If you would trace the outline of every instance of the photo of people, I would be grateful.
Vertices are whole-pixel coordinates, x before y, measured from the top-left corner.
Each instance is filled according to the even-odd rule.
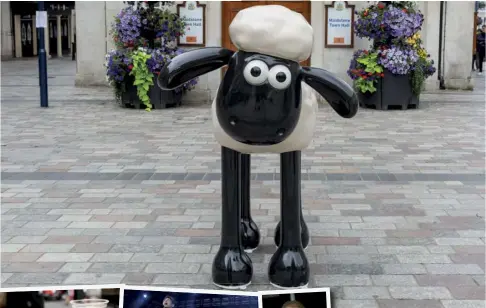
[[[18,290],[12,289],[0,290],[0,308],[119,308],[120,296],[120,288],[97,288],[93,285],[93,289],[74,289],[70,288],[60,289],[31,290],[19,289]]]
[[[275,291],[265,292],[262,296],[262,308],[331,308],[330,301],[330,293],[329,289],[308,289],[310,290],[305,290],[293,291],[297,293],[282,293]]]
[[[153,289],[146,290],[124,289],[124,302],[123,307],[128,308],[209,308],[214,307],[237,308],[258,308],[258,295],[230,294],[215,294],[184,291],[177,292],[165,291],[157,291]]]

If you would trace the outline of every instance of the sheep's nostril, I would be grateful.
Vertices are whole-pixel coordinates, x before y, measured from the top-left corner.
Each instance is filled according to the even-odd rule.
[[[277,130],[277,135],[281,137],[282,136],[284,135],[285,131],[285,129],[283,128],[279,128],[281,129]]]
[[[236,125],[238,121],[236,120],[239,120],[235,117],[230,117],[229,119],[229,123],[233,126],[234,126]]]

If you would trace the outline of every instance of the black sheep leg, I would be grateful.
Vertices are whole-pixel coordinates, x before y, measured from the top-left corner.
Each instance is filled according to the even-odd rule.
[[[251,252],[257,248],[259,244],[260,240],[260,235],[257,224],[252,220],[251,213],[250,190],[250,185],[251,181],[250,177],[251,163],[251,158],[249,154],[241,154],[240,157],[241,179],[241,223],[242,245],[246,252]]]
[[[280,165],[281,179],[281,239],[277,250],[271,259],[268,272],[270,282],[277,287],[287,288],[306,287],[309,281],[309,267],[307,259],[303,249],[301,235],[300,203],[301,195],[301,151],[293,151],[295,152],[282,153]]]
[[[243,288],[251,282],[253,271],[251,259],[244,251],[241,242],[241,201],[240,197],[241,185],[240,153],[222,146],[222,152],[221,156],[222,164],[222,221],[221,244],[219,250],[214,259],[212,269],[212,277],[214,284],[224,288]]]
[[[309,232],[302,213],[302,198],[299,203],[300,205],[300,211],[301,229],[301,233],[302,245],[304,249],[306,249],[309,243]],[[275,229],[274,236],[274,242],[277,247],[279,246],[280,242],[280,235],[281,237],[280,230],[280,220]]]

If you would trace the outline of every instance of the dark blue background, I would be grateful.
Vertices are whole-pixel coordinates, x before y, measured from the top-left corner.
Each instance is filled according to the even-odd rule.
[[[210,308],[214,307],[231,308],[258,308],[258,296],[227,295],[206,294],[194,293],[164,292],[154,291],[124,290],[124,307],[129,308],[162,308],[162,302],[166,296],[171,296],[175,305],[174,308]]]

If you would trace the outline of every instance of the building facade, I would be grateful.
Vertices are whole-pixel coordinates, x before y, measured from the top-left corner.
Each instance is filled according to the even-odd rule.
[[[37,55],[37,46],[36,13],[38,6],[37,1],[1,1],[1,27],[2,59],[17,58],[25,58],[32,57]],[[72,44],[74,37],[75,20],[74,1],[45,1],[45,8],[48,15],[47,26],[45,32],[45,46],[48,54],[58,57],[70,55],[72,51]]]
[[[471,63],[473,42],[475,2],[446,1],[448,2],[431,1],[417,3],[425,18],[421,34],[425,47],[437,65],[437,73],[427,80],[426,89],[434,91],[440,88],[461,89],[471,89],[474,83],[471,74]],[[206,46],[221,46],[234,49],[229,38],[228,27],[234,17],[239,10],[255,5],[274,4],[284,5],[302,14],[313,27],[315,39],[312,55],[306,65],[323,68],[333,72],[351,84],[351,80],[346,74],[353,52],[358,49],[367,49],[372,42],[354,37],[354,48],[325,48],[325,6],[331,4],[330,1],[199,1],[206,4],[206,25],[205,30]],[[77,57],[77,69],[76,84],[80,86],[102,85],[106,84],[104,66],[105,54],[114,47],[109,34],[109,30],[114,16],[126,5],[121,1],[75,1],[75,12],[69,21],[74,24],[72,33],[76,33]],[[203,100],[210,102],[215,95],[223,73],[219,70],[201,77],[196,90],[191,91],[184,100]],[[2,55],[7,52],[8,44],[4,46],[4,7],[6,2],[2,2]],[[355,10],[359,10],[368,5],[368,2],[351,1],[347,3],[355,6]]]

